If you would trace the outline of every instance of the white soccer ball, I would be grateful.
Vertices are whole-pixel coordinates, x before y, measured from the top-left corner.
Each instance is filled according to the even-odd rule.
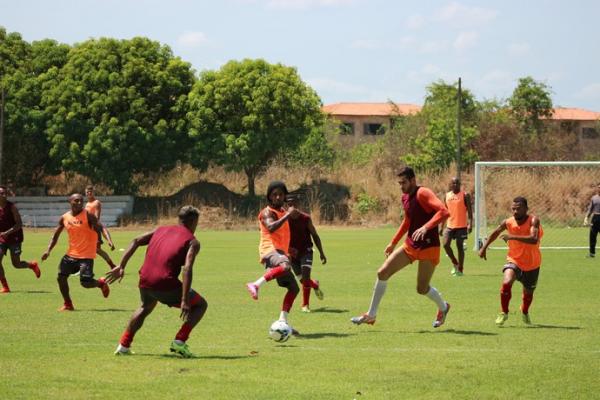
[[[292,328],[284,321],[278,320],[273,322],[269,330],[269,337],[277,342],[284,342],[288,340],[292,334]]]

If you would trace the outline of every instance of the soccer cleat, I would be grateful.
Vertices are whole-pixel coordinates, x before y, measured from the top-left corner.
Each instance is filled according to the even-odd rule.
[[[319,300],[323,300],[324,298],[324,294],[322,290],[320,288],[319,282],[317,281],[316,280],[317,284],[317,288],[314,289],[315,294],[316,296]]]
[[[498,326],[503,326],[505,321],[508,319],[508,313],[500,312],[502,313],[499,313],[495,321],[495,324]]]
[[[593,253],[589,253],[587,256],[587,258],[594,258],[595,256],[595,254]]]
[[[461,271],[457,270],[455,274],[453,275],[459,277],[460,277],[464,275],[465,274]]]
[[[301,311],[305,313],[310,313],[311,311],[308,305],[304,305],[306,306],[302,306]]]
[[[444,311],[438,310],[438,312],[435,319],[432,324],[433,328],[437,328],[444,324],[447,315],[450,309],[450,304],[446,302],[446,310]]]
[[[294,336],[300,336],[300,332],[292,327],[290,326],[292,333],[290,333]]]
[[[58,311],[74,311],[74,306],[71,304],[64,304],[63,306],[58,309]]]
[[[246,287],[252,298],[252,299],[257,300],[258,300],[258,286],[252,283],[248,283],[247,282]]]
[[[3,287],[0,289],[0,293],[10,293],[10,289],[7,287]]]
[[[41,274],[41,271],[37,262],[38,261],[33,261],[29,264],[29,268],[33,271],[36,276],[36,278],[40,278]]]
[[[364,323],[368,324],[369,325],[373,325],[376,321],[376,317],[372,317],[366,313],[365,313],[360,316],[354,317],[351,318],[351,322],[355,324],[356,325],[360,325]]]
[[[107,284],[104,277],[102,277],[98,279],[98,282],[102,285],[98,287],[101,289],[103,297],[107,298],[108,297],[110,293],[110,289],[108,283]]]
[[[194,357],[194,355],[190,350],[187,344],[188,343],[183,342],[180,344],[176,342],[175,340],[171,342],[170,351],[175,353],[183,357],[184,358],[190,358]]]
[[[452,276],[456,276],[457,272],[458,272],[458,268],[457,265],[454,265],[450,273]]]
[[[114,353],[114,355],[119,356],[124,356],[136,354],[129,348],[124,346],[123,347],[120,343]]]
[[[527,325],[531,325],[532,324],[531,320],[529,316],[529,314],[522,313],[522,322]]]

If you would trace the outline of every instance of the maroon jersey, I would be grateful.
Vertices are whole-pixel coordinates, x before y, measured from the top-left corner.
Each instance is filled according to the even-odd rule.
[[[402,201],[405,214],[409,219],[410,223],[408,231],[408,235],[404,243],[406,243],[415,249],[423,249],[431,247],[439,247],[440,245],[439,237],[437,228],[428,230],[423,239],[415,242],[412,238],[412,233],[424,225],[436,214],[436,210],[428,210],[417,200],[417,194],[421,187],[417,187],[417,190],[412,194],[402,194]]]
[[[163,291],[173,290],[181,287],[181,283],[178,278],[182,267],[185,263],[186,256],[191,242],[195,237],[188,229],[181,225],[158,227],[149,242],[145,257],[144,262],[139,272],[140,277],[139,286],[141,288]]]
[[[298,258],[307,253],[311,249],[313,245],[308,227],[311,220],[310,216],[305,213],[301,212],[297,218],[289,218],[288,221],[290,229],[290,242],[289,246],[291,258]]]
[[[0,232],[4,232],[12,228],[16,223],[15,219],[13,215],[13,209],[14,205],[11,201],[7,201],[5,206],[0,208]],[[4,243],[10,245],[19,243],[23,242],[23,231],[24,230],[20,229],[14,232],[7,236],[0,236],[0,243]]]

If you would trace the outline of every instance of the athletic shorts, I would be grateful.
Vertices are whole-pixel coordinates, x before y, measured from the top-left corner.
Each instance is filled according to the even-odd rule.
[[[402,248],[412,264],[415,260],[422,261],[428,261],[432,262],[433,266],[437,266],[440,261],[440,248],[439,246],[424,248],[426,249],[416,249],[409,245],[403,244]]]
[[[167,291],[161,291],[145,288],[139,288],[141,301],[144,305],[152,302],[157,301],[170,307],[180,308],[182,299],[182,290],[179,288]],[[193,306],[199,303],[203,298],[191,288],[189,292],[190,305]]]
[[[88,281],[93,280],[94,276],[93,270],[94,260],[92,259],[76,259],[66,255],[61,259],[59,266],[59,275],[64,276],[68,276],[73,274],[80,273],[80,281]]]
[[[468,236],[468,229],[466,228],[445,228],[443,235],[444,238],[448,238],[451,240],[467,240]]]
[[[264,256],[261,262],[266,266],[264,267],[268,269],[276,267],[282,264],[286,264],[291,265],[290,261],[287,255],[283,251],[277,250],[269,253]],[[284,275],[276,279],[279,286],[287,288],[291,285],[297,284],[296,280],[291,270]]]
[[[296,276],[300,276],[302,272],[302,268],[312,268],[313,260],[313,252],[311,248],[305,253],[297,258],[292,258],[291,261],[292,270]]]
[[[7,254],[10,249],[11,254],[17,256],[21,254],[22,253],[21,244],[21,243],[10,244],[4,243],[0,243],[0,255],[3,255]]]
[[[523,287],[527,289],[532,291],[536,288],[539,275],[540,268],[539,267],[535,269],[527,271],[521,270],[516,264],[512,263],[508,263],[503,266],[503,273],[506,269],[510,269],[515,272],[516,280],[522,283]]]

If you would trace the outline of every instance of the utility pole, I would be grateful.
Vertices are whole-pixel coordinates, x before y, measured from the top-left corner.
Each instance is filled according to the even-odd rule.
[[[461,83],[461,79],[459,76],[458,81],[457,106],[457,139],[456,162],[456,167],[457,169],[456,176],[460,181],[461,177],[461,134],[462,134],[461,129],[461,110],[462,96]]]

